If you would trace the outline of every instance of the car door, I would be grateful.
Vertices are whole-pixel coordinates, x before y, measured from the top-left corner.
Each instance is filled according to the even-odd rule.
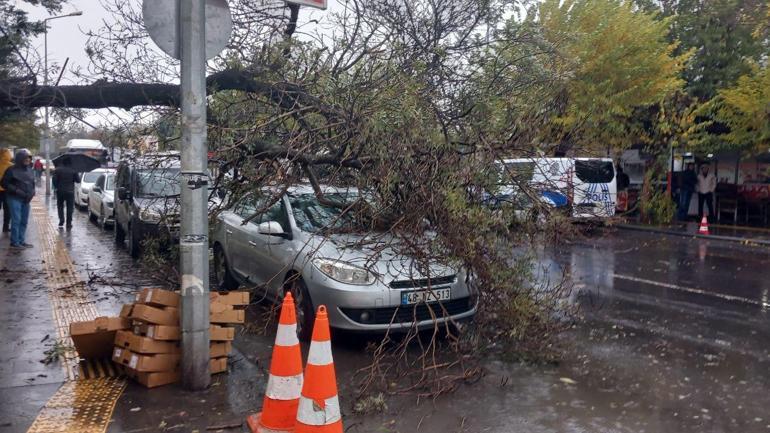
[[[283,285],[283,278],[288,270],[296,255],[291,238],[292,229],[289,220],[288,210],[285,198],[282,198],[265,212],[260,218],[260,223],[269,222],[277,222],[281,226],[286,237],[259,235],[261,241],[265,242],[268,251],[268,255],[262,259],[264,264],[260,266],[265,270],[265,281],[272,297],[277,297]]]
[[[89,201],[88,205],[91,212],[95,215],[101,216],[100,215],[102,199],[102,196],[105,185],[105,175],[101,174],[89,193]]]
[[[249,261],[250,247],[248,243],[248,233],[247,228],[242,225],[243,219],[239,214],[237,206],[233,211],[226,211],[221,214],[221,220],[224,227],[226,251],[230,266],[238,275],[251,281],[251,277],[249,274],[247,265]]]
[[[243,224],[245,220],[251,217],[257,212],[265,208],[272,199],[268,196],[260,196],[252,198],[248,206],[237,207],[236,211],[241,219],[242,234],[245,238],[245,247],[247,251],[242,258],[242,265],[251,281],[257,285],[262,286],[273,280],[276,275],[280,273],[280,268],[276,268],[275,264],[270,255],[270,244],[275,241],[275,237],[259,233],[259,224],[272,219],[276,212],[280,213],[282,201],[275,203],[263,213],[255,217],[247,223]]]

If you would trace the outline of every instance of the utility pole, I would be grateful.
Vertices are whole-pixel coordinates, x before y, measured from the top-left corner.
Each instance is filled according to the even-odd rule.
[[[49,109],[47,105],[44,108],[45,125],[44,130],[43,141],[44,153],[46,161],[45,171],[46,173],[46,185],[45,190],[46,196],[51,196],[51,169],[50,171],[51,160],[50,149],[51,145],[49,123]],[[55,19],[77,16],[82,16],[82,11],[77,11],[69,14],[51,17],[47,18],[43,20],[44,28],[44,85],[48,86],[48,45],[47,41],[48,29],[48,21]]]
[[[178,51],[181,61],[182,144],[181,149],[181,231],[180,235],[181,287],[182,300],[181,311],[182,339],[182,379],[184,387],[193,391],[207,388],[210,382],[209,363],[209,301],[209,271],[207,201],[208,197],[206,96],[205,75],[206,61],[205,0],[178,1],[179,23]]]

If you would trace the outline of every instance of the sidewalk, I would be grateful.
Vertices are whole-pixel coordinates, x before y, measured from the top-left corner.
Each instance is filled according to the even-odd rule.
[[[634,221],[627,221],[629,222],[613,224],[612,226],[620,229],[644,231],[669,235],[691,237],[759,245],[770,246],[770,229],[766,229],[754,227],[737,226],[709,224],[709,235],[702,235],[698,233],[699,223],[690,221],[690,222],[664,226],[656,226],[644,224]]]

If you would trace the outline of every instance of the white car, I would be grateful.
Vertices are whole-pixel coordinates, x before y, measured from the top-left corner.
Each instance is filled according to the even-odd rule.
[[[90,190],[101,174],[108,173],[114,173],[115,170],[111,169],[98,169],[89,172],[81,174],[81,182],[75,185],[75,205],[82,209],[87,209]]]
[[[88,208],[89,218],[94,221],[103,229],[107,226],[114,224],[114,201],[115,179],[115,172],[102,173],[91,188],[88,195]]]

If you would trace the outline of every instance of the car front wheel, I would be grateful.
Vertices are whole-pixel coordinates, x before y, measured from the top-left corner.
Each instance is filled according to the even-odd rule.
[[[218,243],[214,248],[214,266],[215,280],[219,291],[227,291],[236,289],[239,285],[232,275],[230,271],[226,256],[222,247]]]
[[[300,341],[310,341],[312,334],[312,330],[315,319],[315,313],[312,302],[308,292],[307,287],[301,277],[297,276],[293,277],[287,282],[287,292],[291,292],[294,299],[295,307],[295,311],[297,322],[297,335]]]

